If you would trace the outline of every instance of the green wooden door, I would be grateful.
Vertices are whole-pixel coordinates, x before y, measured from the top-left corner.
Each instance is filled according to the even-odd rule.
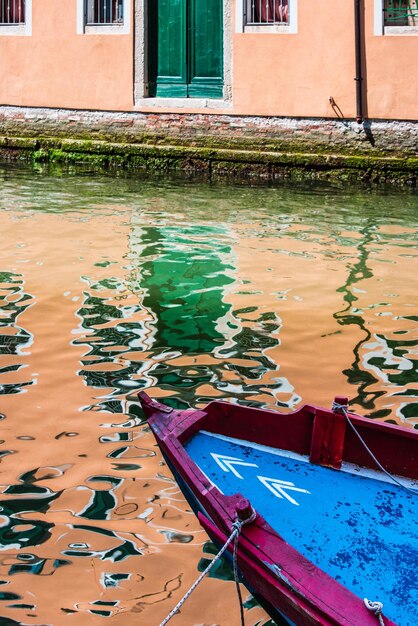
[[[149,58],[149,90],[151,96],[168,97],[197,97],[218,98],[223,96],[223,22],[222,0],[149,0],[148,22]]]
[[[193,97],[222,97],[223,89],[223,68],[222,7],[222,0],[191,0],[189,10],[189,29],[190,35],[188,61],[189,75],[188,96]]]

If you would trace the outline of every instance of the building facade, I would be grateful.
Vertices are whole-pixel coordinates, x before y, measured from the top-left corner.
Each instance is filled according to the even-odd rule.
[[[303,118],[357,118],[384,120],[416,120],[418,109],[417,65],[418,51],[418,0],[239,0],[50,0],[0,0],[0,104],[4,106],[57,108],[83,110],[168,113],[172,112]]]

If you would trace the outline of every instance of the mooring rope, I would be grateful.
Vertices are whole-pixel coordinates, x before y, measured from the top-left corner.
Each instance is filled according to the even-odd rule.
[[[382,615],[383,605],[381,602],[376,602],[370,601],[366,598],[364,598],[364,602],[366,607],[369,611],[373,612],[376,617],[378,618],[380,626],[385,626]]]
[[[241,590],[239,582],[238,565],[238,557],[237,559],[238,548],[239,534],[236,534],[234,539],[233,562],[233,571],[235,583],[239,605],[240,612],[241,626],[245,626],[244,610],[242,597]],[[255,518],[255,512],[252,517]]]
[[[242,520],[237,519],[232,525],[232,532],[223,546],[205,569],[184,595],[182,599],[178,603],[161,623],[160,626],[165,626],[180,609],[186,601],[203,579],[210,571],[215,564],[221,557],[233,540],[234,541],[233,566],[234,576],[237,589],[240,606],[241,620],[242,626],[245,626],[244,619],[243,606],[241,592],[239,587],[238,574],[237,558],[238,540],[241,530],[244,525],[254,521],[256,514],[254,510],[252,514],[248,519]]]
[[[412,489],[401,482],[383,467],[374,454],[370,449],[355,427],[348,415],[348,406],[333,402],[332,409],[334,411],[341,411],[349,425],[355,434],[376,464],[392,481],[402,488],[418,496],[418,490]],[[380,626],[385,626],[382,614],[383,604],[378,601],[370,601],[366,598],[364,598],[364,602],[367,609],[372,612],[378,618]]]
[[[332,406],[332,411],[341,411],[344,415],[349,425],[355,434],[369,454],[374,461],[381,470],[395,483],[399,486],[415,495],[418,495],[418,490],[411,488],[399,481],[399,480],[383,467],[374,454],[370,449],[355,427],[348,415],[347,408],[349,407],[346,405],[342,405],[336,402],[334,402]]]

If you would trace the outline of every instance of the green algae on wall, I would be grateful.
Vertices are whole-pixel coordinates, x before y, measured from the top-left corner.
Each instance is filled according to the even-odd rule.
[[[418,156],[386,156],[371,154],[346,154],[327,151],[307,152],[293,143],[293,150],[278,151],[262,150],[259,145],[252,149],[243,149],[228,141],[227,147],[186,145],[122,143],[88,139],[84,140],[43,137],[0,137],[0,158],[68,164],[87,164],[91,167],[106,168],[146,169],[152,171],[186,170],[206,173],[212,176],[231,176],[239,178],[256,177],[270,179],[289,177],[297,179],[319,179],[351,181],[359,180],[415,186],[417,177]]]

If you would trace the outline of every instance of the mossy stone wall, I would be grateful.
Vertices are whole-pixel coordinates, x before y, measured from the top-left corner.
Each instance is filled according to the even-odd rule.
[[[352,120],[270,118],[226,115],[170,113],[126,113],[9,107],[0,107],[0,157],[73,163],[88,162],[99,167],[117,167],[158,169],[187,169],[207,172],[211,175],[255,176],[273,178],[286,176],[318,178],[361,179],[415,185],[418,167],[418,123],[397,121],[367,121],[360,125]]]

